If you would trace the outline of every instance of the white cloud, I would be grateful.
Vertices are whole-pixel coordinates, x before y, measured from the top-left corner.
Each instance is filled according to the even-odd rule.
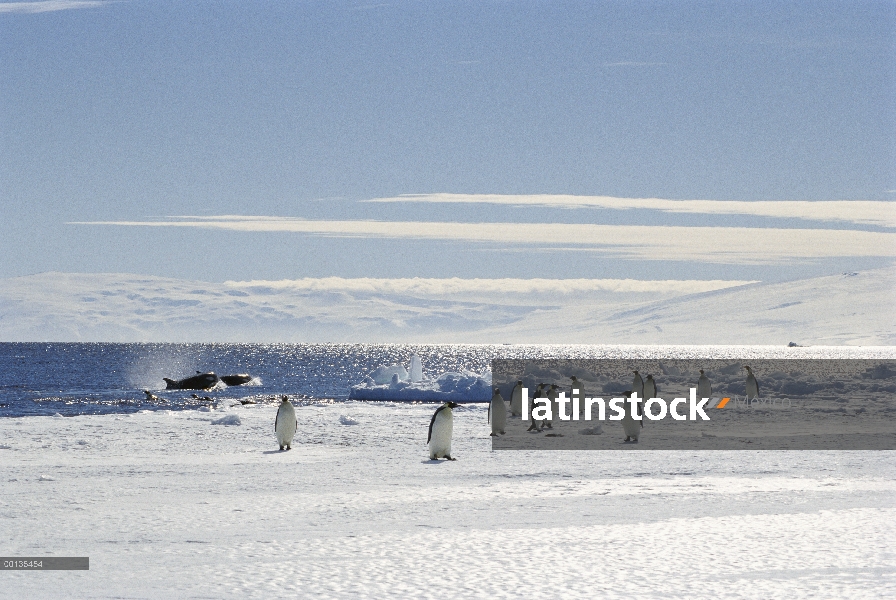
[[[98,7],[110,3],[105,1],[75,0],[44,0],[46,1],[28,2],[8,2],[0,3],[0,13],[11,13],[30,14],[66,10]]]
[[[371,199],[366,202],[390,203],[395,202],[440,203],[475,203],[523,206],[527,205],[574,209],[583,208],[624,210],[629,209],[647,209],[675,213],[748,215],[781,218],[793,218],[820,221],[834,221],[891,227],[896,227],[896,202],[886,201],[766,201],[674,200],[651,198],[641,199],[601,196],[541,195],[456,194],[436,193],[432,194],[411,194],[392,197]]]
[[[422,239],[490,243],[535,249],[553,246],[573,246],[625,259],[696,261],[723,264],[778,264],[798,259],[845,257],[896,257],[896,234],[853,230],[710,227],[637,226],[543,223],[478,223],[366,221],[319,221],[280,217],[226,215],[213,217],[178,217],[162,221],[104,221],[72,223],[87,225],[199,228],[251,232],[288,232],[340,237],[403,239]]]

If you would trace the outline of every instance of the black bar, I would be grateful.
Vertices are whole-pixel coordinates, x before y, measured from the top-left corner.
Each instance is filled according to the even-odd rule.
[[[0,570],[89,570],[89,557],[55,557],[40,556],[36,557],[0,557]]]

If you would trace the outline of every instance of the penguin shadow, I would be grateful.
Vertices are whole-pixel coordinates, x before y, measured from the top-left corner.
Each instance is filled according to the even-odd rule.
[[[285,452],[287,452],[290,450],[266,450],[268,451],[263,451],[262,454],[267,454],[265,455],[272,454],[281,454]]]
[[[421,464],[428,464],[432,465],[437,464],[445,464],[456,461],[456,459],[447,459],[443,460],[437,459],[429,459],[425,460],[421,460]]]

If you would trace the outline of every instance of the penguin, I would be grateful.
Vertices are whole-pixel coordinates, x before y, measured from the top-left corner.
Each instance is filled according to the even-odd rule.
[[[452,409],[458,406],[457,403],[449,401],[438,408],[433,415],[430,423],[428,437],[430,460],[436,460],[440,458],[445,458],[450,461],[457,460],[450,456],[451,450],[451,441],[453,430],[453,413]]]
[[[544,420],[540,423],[536,422],[534,415],[534,410],[530,414],[530,425],[527,431],[541,431],[544,427]],[[533,396],[533,400],[538,398],[543,397],[543,389],[545,385],[541,383],[537,385],[535,392]]]
[[[710,380],[706,376],[703,369],[699,369],[700,376],[698,380],[697,387],[697,395],[698,399],[706,398],[710,398],[712,393],[712,388]]]
[[[643,401],[642,407],[646,405],[647,400],[658,397],[659,391],[658,387],[652,375],[648,374],[645,382],[644,383],[644,389],[642,401]],[[642,414],[641,425],[642,429],[644,426],[643,412]]]
[[[287,396],[284,394],[275,419],[275,430],[280,451],[286,450],[290,450],[292,441],[297,429],[297,421],[295,411],[293,406],[289,401]]]
[[[628,401],[625,402],[625,413],[622,422],[623,428],[626,435],[624,442],[631,443],[637,443],[639,438],[640,430],[643,426],[642,402],[638,402],[638,413],[642,415],[641,419],[636,420],[631,415],[631,407]],[[626,399],[630,398],[633,394],[629,389],[622,394]]]
[[[553,423],[556,417],[558,420],[559,410],[559,404],[556,402],[558,395],[557,391],[558,387],[556,384],[551,384],[546,395],[550,403],[551,411],[550,417],[546,419],[544,425],[549,429],[553,429]]]
[[[640,375],[638,370],[633,370],[634,375],[631,393],[636,393],[639,397],[644,398],[644,385],[643,380]]]
[[[166,402],[166,400],[155,395],[151,391],[147,390],[143,390],[146,397],[145,399],[150,402]]]
[[[494,388],[494,394],[490,402],[488,411],[489,413],[488,417],[491,424],[491,432],[490,436],[504,435],[506,426],[507,414],[507,409],[498,387]]]
[[[510,415],[513,417],[520,417],[522,414],[522,392],[523,384],[522,380],[518,380],[517,384],[514,387],[511,394],[510,409]]]
[[[570,398],[569,411],[572,418],[577,419],[578,415],[574,414],[572,399],[574,397],[579,397],[579,413],[582,410],[584,402],[583,400],[585,396],[583,383],[578,380],[576,376],[571,376],[571,387],[569,396]]]
[[[742,367],[746,369],[748,374],[746,379],[745,390],[746,396],[748,400],[752,398],[759,398],[759,384],[752,371],[751,367],[747,366]]]

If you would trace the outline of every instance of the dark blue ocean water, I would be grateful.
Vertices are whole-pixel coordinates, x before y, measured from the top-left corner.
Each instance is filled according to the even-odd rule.
[[[0,416],[115,413],[157,408],[175,409],[194,408],[206,402],[190,397],[193,393],[216,400],[229,399],[267,401],[280,394],[313,399],[346,399],[351,387],[379,365],[401,363],[407,366],[413,353],[420,355],[427,375],[464,369],[483,372],[492,359],[544,355],[536,347],[464,345],[417,345],[287,344],[269,345],[247,344],[156,344],[0,343]],[[166,390],[162,377],[181,379],[197,372],[212,371],[219,375],[247,373],[256,378],[252,385],[232,387],[206,392]],[[143,390],[150,390],[165,401],[159,402],[147,400]]]
[[[777,348],[754,346],[666,346],[454,345],[350,344],[152,344],[68,343],[0,343],[0,417],[31,415],[122,413],[155,408],[186,409],[207,405],[208,401],[192,398],[192,394],[222,402],[240,400],[275,402],[276,395],[287,394],[293,399],[345,400],[351,388],[379,365],[401,363],[407,367],[413,353],[421,356],[425,377],[463,369],[483,373],[494,359],[589,358],[619,358],[653,355],[681,358],[738,356],[828,358],[894,358],[891,349],[831,348]],[[179,379],[193,375],[197,371],[212,371],[219,375],[248,373],[256,379],[250,385],[197,392],[165,389],[164,377]],[[142,390],[149,390],[162,400],[148,400]]]

